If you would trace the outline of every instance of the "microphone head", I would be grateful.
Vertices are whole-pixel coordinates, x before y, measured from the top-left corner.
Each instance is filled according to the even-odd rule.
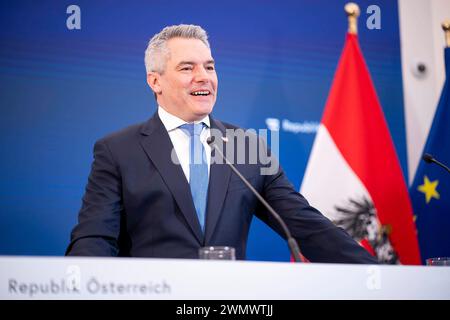
[[[215,137],[213,136],[209,137],[208,137],[206,141],[208,145],[211,145],[215,143]],[[226,143],[230,140],[227,137],[221,136],[222,141]]]
[[[208,137],[206,141],[208,145],[210,145],[214,144],[215,137],[213,136],[209,136],[211,137]]]
[[[434,159],[433,156],[427,153],[425,153],[422,158],[426,163],[432,163]]]

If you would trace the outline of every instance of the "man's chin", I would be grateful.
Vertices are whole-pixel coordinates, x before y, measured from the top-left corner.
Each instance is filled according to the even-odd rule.
[[[213,108],[213,105],[208,105],[206,106],[197,106],[194,110],[195,115],[199,117],[200,118],[202,118],[208,115],[212,112]]]

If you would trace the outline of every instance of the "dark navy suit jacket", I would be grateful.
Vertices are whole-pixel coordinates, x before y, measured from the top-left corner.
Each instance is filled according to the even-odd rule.
[[[121,256],[175,258],[197,258],[201,246],[224,245],[235,247],[237,259],[245,259],[249,228],[254,214],[282,236],[282,230],[275,219],[266,211],[251,192],[225,164],[211,164],[205,233],[201,231],[192,199],[189,185],[180,165],[174,164],[171,160],[172,143],[164,126],[156,113],[147,122],[130,127],[99,140],[94,146],[94,160],[79,215],[79,222],[72,231],[71,238],[66,254],[81,256]],[[281,168],[274,175],[261,175],[261,164],[238,164],[237,167],[280,215],[298,242],[303,255],[312,262],[363,263],[377,263],[371,256],[341,229],[336,227],[301,196],[287,179]],[[225,136],[225,130],[236,128],[211,118],[211,128],[220,129]]]

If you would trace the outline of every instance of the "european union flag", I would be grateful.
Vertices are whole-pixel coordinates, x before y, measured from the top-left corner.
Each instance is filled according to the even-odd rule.
[[[450,175],[444,168],[440,167],[434,163],[426,163],[422,160],[418,168],[411,188],[410,193],[415,215],[422,260],[433,257],[450,257]],[[450,162],[450,48],[445,48],[446,78],[439,102],[425,147],[423,152],[433,155],[436,160],[448,165]]]

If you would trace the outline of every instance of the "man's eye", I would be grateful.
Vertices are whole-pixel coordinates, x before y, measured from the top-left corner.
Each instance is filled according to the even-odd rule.
[[[215,69],[215,67],[213,66],[208,66],[206,69],[210,71],[214,71]]]
[[[180,69],[183,71],[187,71],[192,70],[192,67],[184,67]]]

